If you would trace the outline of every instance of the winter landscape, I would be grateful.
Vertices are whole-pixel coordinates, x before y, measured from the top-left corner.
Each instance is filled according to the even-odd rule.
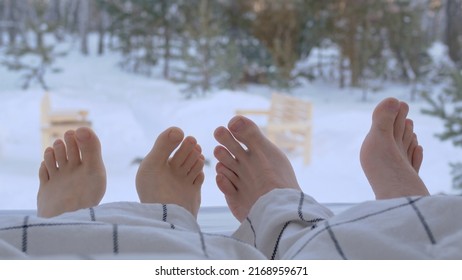
[[[415,84],[389,80],[381,81],[379,90],[368,89],[367,99],[362,87],[339,87],[338,82],[327,79],[298,79],[296,84],[283,89],[270,84],[246,84],[231,90],[225,87],[213,86],[206,89],[205,93],[186,98],[184,84],[176,83],[162,76],[162,62],[152,68],[154,72],[147,76],[126,71],[120,67],[121,53],[114,50],[107,50],[104,55],[97,55],[98,37],[89,35],[87,54],[82,53],[79,41],[74,39],[58,45],[66,51],[66,55],[57,59],[53,66],[61,69],[60,73],[46,73],[47,90],[39,83],[32,83],[24,90],[20,74],[5,67],[0,68],[0,210],[35,209],[38,186],[38,168],[42,159],[40,111],[43,95],[49,91],[52,110],[88,110],[92,127],[100,137],[108,178],[108,187],[102,203],[118,201],[138,201],[134,181],[139,161],[151,148],[158,134],[170,126],[179,126],[188,135],[196,137],[202,148],[208,163],[205,167],[206,180],[202,188],[202,203],[203,207],[226,206],[225,199],[215,184],[215,159],[212,152],[217,143],[213,137],[213,131],[219,126],[225,126],[238,109],[268,109],[272,92],[282,92],[311,101],[313,105],[312,134],[312,156],[310,165],[304,165],[302,155],[296,152],[287,153],[304,191],[322,203],[357,203],[375,198],[363,173],[359,161],[359,150],[371,123],[371,113],[376,104],[384,98],[392,96],[408,102],[411,108],[409,117],[413,119],[420,144],[424,147],[424,160],[420,173],[431,193],[453,193],[451,169],[448,163],[460,161],[461,149],[453,146],[450,140],[443,142],[434,135],[444,131],[444,124],[441,119],[422,113],[422,109],[429,108],[428,102],[418,95],[411,95]],[[338,55],[339,49],[333,44],[326,47],[321,44],[313,47],[309,55],[295,65],[294,69],[318,65],[321,58]],[[435,65],[448,60],[448,47],[443,42],[435,40],[426,50]],[[448,83],[427,86],[427,91],[441,91]],[[261,116],[250,117],[263,127],[267,120]],[[34,57],[29,57],[28,64],[38,63]],[[3,47],[2,56],[8,58],[7,48]]]
[[[103,202],[122,201],[137,201],[134,180],[138,165],[134,161],[148,152],[158,134],[169,126],[177,126],[183,129],[187,135],[194,135],[201,145],[210,164],[205,167],[206,180],[203,186],[203,206],[225,206],[225,200],[215,184],[215,176],[213,150],[217,143],[213,137],[214,129],[227,123],[237,109],[267,109],[270,103],[271,87],[249,87],[241,91],[218,90],[203,98],[185,99],[176,84],[160,79],[150,79],[126,73],[116,67],[117,57],[108,55],[104,57],[91,56],[83,57],[77,52],[62,60],[63,73],[50,76],[48,81],[54,86],[49,90],[53,109],[87,109],[94,129],[101,139],[108,177],[108,188]],[[359,150],[363,139],[369,128],[372,109],[382,98],[393,96],[409,102],[409,87],[391,84],[378,93],[372,94],[367,102],[361,102],[361,92],[349,89],[339,90],[336,86],[320,82],[304,85],[294,90],[295,95],[300,94],[313,102],[313,131],[312,160],[310,165],[304,165],[300,154],[288,153],[303,190],[322,202],[358,202],[374,199],[359,163]],[[38,181],[37,172],[41,161],[40,122],[40,103],[45,90],[38,88],[32,88],[26,91],[19,89],[17,75],[1,69],[0,102],[0,183],[0,209],[35,209]],[[410,103],[410,116],[415,122],[415,130],[424,149],[424,162],[420,173],[432,193],[452,193],[449,163],[460,158],[460,152],[449,143],[438,140],[433,134],[443,131],[443,124],[439,119],[421,114],[420,110],[428,105],[420,100]],[[265,125],[265,117],[252,117],[258,124]]]

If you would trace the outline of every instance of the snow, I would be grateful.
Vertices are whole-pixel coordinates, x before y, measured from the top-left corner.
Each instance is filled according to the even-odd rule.
[[[59,110],[70,108],[90,110],[89,118],[103,145],[103,155],[107,170],[108,186],[103,202],[138,200],[134,183],[137,166],[133,161],[137,158],[141,158],[150,150],[157,135],[170,126],[179,126],[188,135],[196,136],[210,164],[205,167],[206,180],[203,186],[202,206],[226,206],[225,200],[215,183],[215,163],[212,151],[217,144],[213,137],[213,131],[219,126],[226,125],[237,109],[267,109],[270,103],[270,95],[273,90],[266,87],[250,87],[239,91],[217,90],[202,98],[184,99],[180,91],[183,87],[161,79],[143,77],[124,72],[117,67],[118,55],[108,54],[102,57],[92,55],[85,57],[73,51],[67,57],[58,59],[58,66],[63,69],[63,73],[49,74],[46,79],[50,86],[52,108]],[[393,96],[408,101],[411,107],[410,116],[415,121],[415,130],[424,149],[425,159],[420,173],[431,193],[452,193],[449,163],[460,160],[460,150],[453,147],[450,142],[440,142],[433,134],[443,131],[443,124],[439,119],[421,114],[420,110],[426,106],[423,101],[409,102],[410,88],[399,85],[388,85],[381,92],[369,94],[368,102],[361,102],[362,92],[350,89],[341,90],[334,84],[318,81],[301,86],[294,90],[294,94],[311,100],[314,106],[312,160],[310,165],[303,165],[302,155],[296,153],[288,154],[303,190],[321,202],[358,202],[375,199],[359,164],[359,152],[362,141],[370,126],[371,113],[375,105],[384,97]],[[21,90],[19,75],[0,67],[0,209],[35,209],[38,184],[37,172],[41,161],[40,126],[40,104],[44,91],[37,86],[25,91]],[[265,125],[265,118],[255,116],[254,121],[261,125]]]

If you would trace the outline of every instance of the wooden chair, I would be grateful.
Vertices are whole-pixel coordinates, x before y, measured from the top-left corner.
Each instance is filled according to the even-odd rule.
[[[43,151],[48,147],[52,145],[55,140],[59,138],[63,138],[64,134],[67,130],[74,130],[80,127],[91,127],[91,122],[87,120],[88,111],[84,110],[69,110],[55,111],[51,109],[51,105],[49,93],[45,93],[42,99],[41,106],[41,121],[42,143],[42,149]]]
[[[236,113],[240,115],[267,115],[268,121],[267,126],[263,129],[270,140],[279,147],[289,151],[293,151],[300,147],[303,150],[304,164],[309,164],[311,160],[312,117],[312,106],[311,102],[297,98],[277,93],[272,94],[271,106],[269,110],[237,110]]]

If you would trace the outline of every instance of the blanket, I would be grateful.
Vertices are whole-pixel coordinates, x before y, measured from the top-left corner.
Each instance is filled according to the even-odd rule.
[[[462,259],[462,219],[458,218],[462,210],[462,196],[450,196],[408,197],[396,199],[364,202],[336,215],[305,193],[292,190],[277,189],[261,197],[252,208],[247,218],[233,234],[220,234],[203,232],[194,218],[188,211],[176,205],[156,204],[143,204],[132,202],[120,202],[104,204],[96,207],[65,214],[49,219],[40,218],[32,215],[20,215],[0,216],[0,258],[5,259],[287,259]]]
[[[233,236],[257,247],[268,259],[435,259],[462,259],[462,220],[459,215],[462,211],[462,196],[442,196],[408,197],[386,200],[370,201],[359,204],[335,216],[327,209],[305,194],[300,192],[287,190],[275,190],[259,200],[251,210],[250,214]]]
[[[250,245],[231,236],[202,232],[194,217],[185,209],[176,205],[154,204],[143,204],[132,202],[119,202],[104,204],[96,207],[65,214],[49,219],[40,218],[28,215],[24,216],[0,216],[0,258],[5,259],[260,259],[265,258],[261,253]]]

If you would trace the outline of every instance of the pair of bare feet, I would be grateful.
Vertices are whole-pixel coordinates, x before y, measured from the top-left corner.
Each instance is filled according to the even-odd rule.
[[[83,127],[65,134],[65,143],[61,140],[57,140],[52,147],[47,148],[44,153],[44,159],[39,170],[40,185],[37,197],[37,214],[41,217],[53,217],[61,214],[95,206],[99,204],[103,197],[106,189],[106,173],[102,157],[100,140],[91,129]],[[205,159],[201,152],[201,148],[193,137],[189,136],[185,138],[182,129],[171,127],[159,135],[152,149],[141,163],[136,178],[136,187],[141,203],[152,203],[175,204],[180,205],[196,216],[201,202],[200,189],[204,179],[203,167]],[[177,150],[171,158],[171,156],[175,149]]]
[[[239,222],[245,219],[254,203],[263,195],[277,188],[286,188],[300,190],[293,168],[284,153],[267,139],[253,121],[241,116],[237,116],[230,120],[227,128],[221,127],[217,128],[214,136],[221,145],[216,147],[214,153],[218,160],[216,181],[219,188],[224,194],[230,209]],[[361,164],[378,200],[406,196],[419,196],[428,195],[428,191],[418,174],[423,158],[423,151],[413,130],[413,122],[407,118],[409,107],[404,103],[392,98],[387,98],[374,109],[372,126],[362,145],[360,156]],[[59,140],[44,152],[44,161],[39,171],[40,183],[37,202],[38,215],[44,217],[53,217],[63,213],[98,205],[104,194],[106,187],[106,175],[101,153],[101,145],[95,133],[87,128],[81,128],[76,131],[67,132],[64,141]],[[200,206],[201,196],[201,186],[204,180],[204,157],[196,139],[190,136],[185,138],[180,128],[172,127],[160,134],[153,147],[141,164],[136,177],[136,187],[141,203],[176,204],[183,207],[196,217]]]

